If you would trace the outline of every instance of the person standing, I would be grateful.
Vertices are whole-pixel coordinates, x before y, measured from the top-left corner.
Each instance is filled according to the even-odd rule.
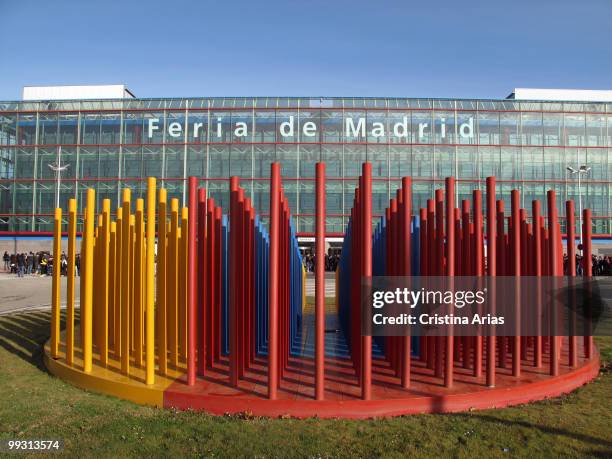
[[[20,278],[24,277],[25,272],[25,268],[26,258],[24,253],[22,253],[17,256],[17,265],[18,270],[17,273]]]
[[[10,267],[10,257],[7,250],[6,252],[5,250],[3,257],[4,266],[4,270],[8,272]]]

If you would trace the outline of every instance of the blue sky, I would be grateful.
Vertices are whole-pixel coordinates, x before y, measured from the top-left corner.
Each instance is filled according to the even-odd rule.
[[[260,95],[458,97],[504,98],[514,87],[612,89],[612,0],[477,0],[361,1],[357,0],[273,1],[142,1],[32,1],[0,0],[0,38],[3,46],[0,56],[0,100],[19,99],[22,85],[125,83],[139,97]]]

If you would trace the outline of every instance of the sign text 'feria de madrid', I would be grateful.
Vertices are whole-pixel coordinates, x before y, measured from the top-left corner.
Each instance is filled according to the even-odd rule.
[[[411,125],[409,116],[403,116],[398,122],[388,124],[380,121],[366,123],[366,117],[353,118],[349,117],[344,119],[344,133],[346,138],[370,137],[375,138],[394,137],[398,139],[409,138],[411,133]],[[297,135],[301,138],[317,137],[319,126],[315,121],[298,122],[295,116],[289,116],[287,120],[278,124],[278,133],[281,137],[292,138]],[[457,130],[454,136],[464,139],[470,139],[474,137],[474,117],[469,117],[466,121],[457,125]],[[221,117],[217,117],[210,123],[210,136],[213,141],[215,137],[222,138],[228,126]],[[167,124],[166,135],[173,138],[180,138],[186,136],[184,123],[174,121]],[[432,129],[443,139],[455,129],[455,125],[447,125],[446,118],[439,118]],[[246,138],[251,135],[249,125],[242,121],[238,121],[229,126],[236,138]],[[418,141],[422,140],[431,134],[432,126],[427,122],[418,122],[412,128]],[[147,134],[150,139],[163,128],[163,122],[158,118],[149,118]],[[202,122],[192,122],[187,136],[198,140],[207,123]]]

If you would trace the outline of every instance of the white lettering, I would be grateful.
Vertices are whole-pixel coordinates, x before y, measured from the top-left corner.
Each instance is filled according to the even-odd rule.
[[[355,126],[352,118],[346,118],[345,127],[346,137],[356,137],[360,136],[365,137],[365,118],[359,118],[356,126]]]
[[[159,129],[158,122],[159,124],[159,118],[150,118],[148,121],[148,137],[151,138],[153,137],[153,131]]]
[[[466,138],[472,138],[473,136],[473,117],[470,117],[467,123],[462,123],[460,126],[460,133],[461,137]]]
[[[419,135],[419,140],[422,140],[424,136],[424,131],[425,129],[428,125],[428,123],[419,123],[418,132],[419,132],[418,137]]]
[[[294,116],[290,116],[288,121],[286,121],[280,124],[279,128],[281,136],[286,137],[293,137],[294,135]]]
[[[395,136],[398,137],[408,137],[408,118],[404,115],[402,122],[395,123],[393,131]]]
[[[234,134],[237,137],[245,137],[248,135],[248,131],[247,124],[244,122],[237,122]]]
[[[307,137],[314,137],[316,134],[316,126],[314,122],[305,122],[303,126],[303,135]]]
[[[182,127],[180,123],[177,122],[173,122],[169,124],[168,129],[168,133],[171,137],[176,138],[177,138],[181,135],[182,131]]]
[[[222,118],[217,118],[217,137],[221,137],[222,135],[222,123],[221,125]]]
[[[194,138],[198,138],[199,136],[199,129],[203,127],[203,123],[201,122],[195,122],[193,126],[193,136]]]
[[[375,138],[384,137],[385,133],[384,124],[380,122],[375,122],[373,123],[372,136]]]

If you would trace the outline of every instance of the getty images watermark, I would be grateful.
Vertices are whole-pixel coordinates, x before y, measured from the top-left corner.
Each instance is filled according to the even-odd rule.
[[[554,277],[434,277],[375,277],[363,280],[361,291],[362,319],[362,334],[372,336],[401,336],[405,335],[428,336],[489,336],[532,336],[571,335],[575,336],[612,335],[612,280],[605,279]]]

